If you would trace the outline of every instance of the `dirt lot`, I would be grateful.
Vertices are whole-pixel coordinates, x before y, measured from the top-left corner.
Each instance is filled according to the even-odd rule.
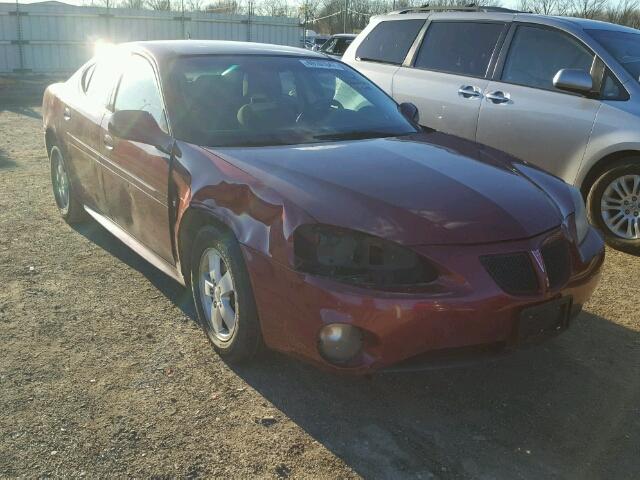
[[[114,477],[195,478],[199,477],[392,478],[640,478],[640,258],[609,251],[600,289],[568,333],[543,346],[493,363],[464,368],[357,378],[331,376],[280,355],[267,355],[259,364],[232,369],[214,355],[193,320],[194,314],[189,293],[132,254],[93,222],[72,230],[57,216],[50,188],[38,106],[0,106],[0,426],[0,477]]]

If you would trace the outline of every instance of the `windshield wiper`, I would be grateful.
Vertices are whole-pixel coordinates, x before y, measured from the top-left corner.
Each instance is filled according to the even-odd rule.
[[[374,138],[380,138],[393,137],[403,135],[402,133],[400,134],[382,131],[354,131],[350,132],[337,132],[324,134],[314,135],[313,139],[320,140],[350,140]]]

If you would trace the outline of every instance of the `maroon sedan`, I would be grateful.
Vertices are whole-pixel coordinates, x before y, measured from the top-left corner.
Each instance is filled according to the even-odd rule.
[[[262,345],[344,371],[363,372],[421,359],[436,352],[456,353],[479,347],[503,350],[538,341],[565,329],[595,289],[604,257],[603,240],[587,222],[580,192],[552,176],[497,151],[455,137],[417,127],[417,110],[410,104],[399,105],[362,75],[340,62],[306,50],[249,43],[184,41],[133,43],[112,48],[86,64],[66,82],[49,86],[44,97],[44,127],[56,202],[64,219],[73,223],[88,214],[153,265],[182,284],[191,286],[200,324],[218,353],[230,361],[251,359]]]

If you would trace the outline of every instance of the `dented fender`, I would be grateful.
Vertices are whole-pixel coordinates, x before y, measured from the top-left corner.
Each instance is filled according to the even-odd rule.
[[[239,243],[265,255],[282,264],[293,265],[293,231],[302,224],[316,222],[316,220],[298,206],[250,174],[208,150],[185,143],[177,142],[182,155],[176,159],[171,178],[175,188],[175,211],[176,225],[174,232],[176,246],[180,244],[180,232],[186,217],[195,211],[207,214],[231,230]],[[185,263],[183,258],[181,264]]]

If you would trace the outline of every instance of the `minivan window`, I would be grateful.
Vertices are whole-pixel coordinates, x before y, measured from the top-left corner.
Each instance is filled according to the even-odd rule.
[[[556,30],[529,26],[519,26],[513,38],[502,74],[502,81],[542,89],[553,89],[553,78],[560,69],[581,69],[589,73],[594,57],[579,41],[564,33]]]
[[[133,55],[129,60],[127,64],[119,86],[114,104],[114,110],[135,110],[146,111],[152,115],[160,127],[166,132],[167,128],[164,112],[162,97],[158,89],[153,68],[147,60],[138,55]]]
[[[418,18],[412,20],[384,21],[375,26],[369,34],[362,42],[359,46],[356,53],[356,57],[361,60],[374,61],[399,65],[403,62],[408,52],[418,33],[426,21]]]
[[[433,22],[428,28],[415,63],[416,67],[425,69],[476,77],[482,77],[486,75],[488,66],[501,33],[506,26],[500,23],[461,22]]]
[[[636,81],[640,81],[640,34],[636,33],[607,30],[594,30],[586,30],[594,38],[627,70]]]

